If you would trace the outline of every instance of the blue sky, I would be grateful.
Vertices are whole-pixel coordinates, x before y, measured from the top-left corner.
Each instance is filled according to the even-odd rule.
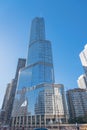
[[[77,87],[77,79],[83,72],[84,74],[79,57],[79,53],[83,50],[84,46],[87,42],[87,0],[0,0],[0,76],[0,101],[1,99],[0,106],[1,108],[1,106],[5,92],[7,84],[7,83],[12,82],[11,81],[14,77],[16,70],[18,58],[26,58],[27,56],[27,51],[29,40],[30,27],[32,19],[37,16],[39,16],[44,17],[46,26],[46,39],[50,40],[52,42],[53,56],[55,75],[56,83],[60,83],[64,84],[65,88],[65,89],[69,89]]]

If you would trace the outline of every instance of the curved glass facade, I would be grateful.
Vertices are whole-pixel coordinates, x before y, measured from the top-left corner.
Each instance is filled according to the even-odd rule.
[[[38,115],[42,115],[47,114],[47,115],[51,114],[52,116],[53,112],[53,105],[54,107],[53,102],[54,101],[53,98],[54,98],[52,85],[48,84],[39,84],[41,85],[34,86],[27,88],[25,88],[25,87],[17,91],[15,100],[13,112],[13,116],[23,116],[28,115],[26,116]]]
[[[28,54],[26,67],[21,70],[19,74],[19,76],[17,88],[17,92],[15,98],[13,111],[12,115],[13,117],[16,115],[21,115],[21,116],[26,113],[27,113],[27,115],[43,114],[47,113],[53,113],[52,97],[53,91],[52,87],[47,85],[45,83],[47,83],[51,84],[54,83],[54,75],[53,64],[52,55],[51,42],[47,40],[45,40],[45,30],[44,19],[42,18],[35,18],[32,22],[31,28],[30,41],[28,50]],[[51,103],[51,106],[49,106],[50,111],[47,112],[47,111],[46,107],[47,99],[47,93],[49,93],[49,103]],[[44,83],[45,84],[45,88],[44,85]],[[41,84],[43,85],[40,85]],[[38,87],[39,86],[41,87]]]
[[[46,119],[48,123],[49,121],[49,119],[53,118],[53,121],[56,113],[58,114],[58,111],[55,112],[55,94],[56,90],[53,88],[55,80],[54,79],[54,73],[53,64],[52,53],[51,42],[47,40],[45,40],[45,29],[44,20],[43,18],[39,18],[37,17],[32,21],[31,28],[30,39],[28,51],[27,62],[26,67],[20,70],[18,81],[16,94],[14,104],[12,115],[14,124],[15,124],[15,117],[16,119],[16,124],[20,122],[20,124],[24,124],[22,123],[27,122],[33,125],[36,124],[43,122],[41,124],[46,123],[45,120]],[[46,115],[48,118],[47,120],[45,117]],[[64,115],[64,113],[61,114]],[[26,117],[28,118],[25,118]]]

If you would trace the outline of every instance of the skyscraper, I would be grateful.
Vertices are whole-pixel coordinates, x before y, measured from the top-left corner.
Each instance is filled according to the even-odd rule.
[[[22,58],[19,58],[18,60],[16,72],[15,77],[16,80],[18,80],[18,77],[20,69],[24,68],[26,63],[26,59]]]
[[[82,65],[85,72],[85,74],[79,77],[77,81],[78,82],[78,86],[81,88],[87,88],[87,43],[84,47],[84,50],[80,52],[82,53],[79,54]]]
[[[10,97],[11,89],[11,84],[9,82],[6,89],[6,91],[3,102],[2,107],[2,109],[6,110],[5,109],[7,105],[7,103]]]
[[[52,53],[51,42],[45,38],[45,26],[44,19],[42,18],[37,17],[34,19],[33,20],[31,25],[30,38],[28,50],[28,54],[27,58],[26,67],[22,69],[21,70],[19,75],[17,89],[14,104],[12,115],[12,126],[26,126],[33,127],[45,125],[50,123],[51,122],[55,122],[56,120],[56,118],[59,113],[58,109],[56,112],[55,107],[56,109],[55,104],[57,103],[55,93],[58,94],[55,90],[54,88],[57,88],[56,91],[58,88],[57,85],[53,84],[55,83],[54,73],[53,62]],[[62,110],[62,114],[60,114],[61,119],[65,120],[65,109],[62,108],[62,104],[61,106]],[[63,97],[65,96],[61,96],[61,99],[65,98]],[[60,91],[60,93],[62,92],[64,91]]]
[[[87,44],[86,44],[83,51],[81,52],[79,56],[80,56],[81,62],[87,76]]]
[[[79,88],[86,89],[87,89],[87,87],[86,76],[87,75],[83,74],[80,76],[79,77],[77,81]]]
[[[27,59],[20,58],[19,57],[16,71],[15,78],[11,81],[12,82],[8,84],[7,87],[3,102],[2,107],[2,111],[4,114],[3,120],[0,122],[5,125],[9,124],[11,120],[11,116],[13,105],[15,95],[17,84],[18,78],[19,70],[25,66],[26,60]]]

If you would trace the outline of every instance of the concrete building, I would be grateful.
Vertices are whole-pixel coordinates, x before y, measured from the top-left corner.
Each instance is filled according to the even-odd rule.
[[[87,116],[87,90],[86,89],[74,88],[76,89],[68,90],[67,92],[67,96],[68,106],[69,110],[70,118],[74,118],[82,116],[81,117]]]
[[[5,110],[1,109],[0,110],[0,126],[1,126],[4,120],[5,112]]]
[[[11,88],[10,83],[8,83],[5,94],[2,106],[2,108],[4,111],[6,107],[9,99],[10,98]]]
[[[81,62],[87,76],[87,44],[86,44],[83,51],[81,52],[79,56],[80,56],[80,58]]]
[[[82,65],[85,73],[80,76],[77,81],[79,88],[87,89],[87,43],[84,47],[83,52],[82,50],[80,54],[79,54]]]
[[[26,59],[22,58],[19,58],[18,60],[16,72],[15,77],[16,80],[18,80],[19,71],[23,68],[24,68],[26,63]]]
[[[26,60],[21,58],[20,59],[19,57],[16,71],[15,78],[11,81],[12,82],[8,84],[7,87],[4,99],[2,106],[2,111],[4,114],[3,121],[2,119],[2,124],[7,125],[8,123],[9,125],[11,120],[11,116],[13,105],[14,99],[16,90],[18,78],[19,70],[25,66]]]
[[[67,116],[69,116],[68,113],[69,115],[67,106],[66,102],[65,93],[63,84],[54,84],[54,112],[56,116],[57,114],[57,122],[59,119],[59,122],[64,122],[62,123],[67,122],[69,117]],[[65,119],[64,117],[65,115]]]
[[[64,93],[64,90],[62,85],[55,85],[54,70],[53,64],[52,51],[51,42],[45,38],[45,26],[44,19],[42,18],[37,17],[33,19],[31,26],[30,38],[28,52],[27,62],[25,68],[21,69],[18,79],[17,89],[15,98],[14,105],[12,113],[12,126],[27,127],[31,127],[35,128],[36,127],[40,127],[52,123],[56,122],[60,117],[61,122],[66,122],[66,108],[64,108],[65,104],[65,100],[63,94],[61,93]],[[59,103],[59,107],[58,105]]]
[[[84,74],[80,76],[77,81],[79,88],[86,89],[87,89],[87,88],[86,75]]]
[[[4,108],[2,106],[3,110],[5,111],[4,120],[3,120],[3,123],[4,125],[8,125],[10,122],[11,121],[11,112],[12,112],[12,108],[13,108],[14,95],[15,96],[16,86],[17,85],[16,80],[14,78],[9,85],[9,90],[6,92],[9,93],[9,97],[8,100],[6,99],[6,101],[5,101],[6,104],[5,104]],[[10,90],[10,91],[9,91]]]

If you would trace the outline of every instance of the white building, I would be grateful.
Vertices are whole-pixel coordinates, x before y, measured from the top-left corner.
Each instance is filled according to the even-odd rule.
[[[86,44],[83,51],[81,52],[79,56],[80,56],[80,58],[81,62],[86,74],[87,74],[87,44]]]
[[[79,88],[86,89],[87,88],[86,75],[84,74],[82,74],[78,79],[77,81]]]

